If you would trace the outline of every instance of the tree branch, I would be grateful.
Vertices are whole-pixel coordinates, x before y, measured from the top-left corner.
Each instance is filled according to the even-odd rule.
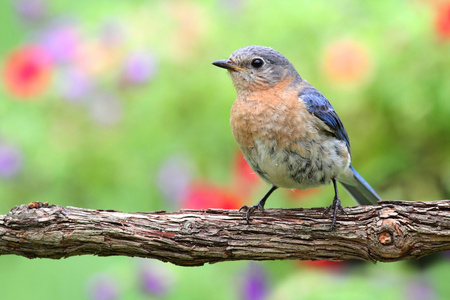
[[[357,259],[371,261],[395,261],[424,256],[439,251],[450,250],[450,200],[427,202],[383,201],[376,206],[359,206],[346,208],[347,214],[339,214],[334,232],[330,230],[330,215],[322,216],[323,208],[303,209],[269,209],[263,214],[256,212],[250,225],[246,224],[243,214],[235,210],[210,209],[206,210],[185,210],[169,213],[162,211],[143,213],[129,213],[58,206],[37,202],[14,207],[7,215],[0,215],[0,255],[13,254],[33,258],[49,258],[56,259],[78,255],[88,255],[109,256],[116,255],[152,258],[185,266],[196,266],[223,261],[292,259],[311,260],[338,260]]]

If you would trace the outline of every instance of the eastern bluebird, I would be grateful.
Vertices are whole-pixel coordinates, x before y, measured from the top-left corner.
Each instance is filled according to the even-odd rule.
[[[333,211],[331,230],[335,227],[337,210],[344,211],[339,198],[336,181],[340,182],[357,203],[362,205],[375,204],[381,199],[372,188],[355,170],[351,165],[350,141],[347,133],[340,119],[330,103],[320,92],[300,76],[291,63],[280,53],[268,47],[258,46],[249,46],[234,51],[228,60],[213,61],[214,65],[228,70],[237,93],[237,97],[231,109],[231,125],[233,134],[247,162],[258,175],[272,186],[265,196],[254,206],[243,206],[240,210],[246,210],[246,219],[249,224],[249,216],[257,209],[263,212],[266,199],[279,187],[286,188],[305,189],[333,183],[335,195],[332,204],[324,210],[324,214]]]

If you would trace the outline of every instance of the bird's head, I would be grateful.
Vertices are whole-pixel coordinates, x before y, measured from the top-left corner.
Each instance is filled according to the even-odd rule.
[[[234,85],[238,93],[242,92],[267,89],[286,79],[296,79],[300,77],[291,63],[280,53],[268,47],[260,46],[248,46],[234,51],[227,60],[218,60],[213,62],[214,65],[228,70],[232,79]]]

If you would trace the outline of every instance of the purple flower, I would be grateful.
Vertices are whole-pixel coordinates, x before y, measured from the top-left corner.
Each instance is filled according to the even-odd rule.
[[[174,203],[178,206],[188,193],[190,184],[192,180],[191,169],[191,165],[186,157],[179,155],[174,155],[176,156],[171,156],[165,159],[161,165],[158,172],[157,184],[159,188],[165,197],[170,201]]]
[[[124,66],[122,72],[122,80],[127,84],[143,84],[148,82],[153,79],[156,73],[157,69],[157,62],[155,57],[151,53],[147,52],[136,52],[131,54],[125,59]]]
[[[261,265],[254,262],[250,262],[247,269],[244,274],[242,285],[241,295],[243,300],[262,300],[267,298],[268,294],[268,277],[266,272]]]
[[[159,263],[153,262],[149,262],[143,261],[144,263],[140,266],[139,277],[140,286],[142,291],[147,294],[158,297],[162,297],[167,295],[172,287],[174,282],[173,275],[165,265]]]
[[[109,276],[104,274],[99,274],[101,275],[96,275],[89,279],[88,286],[88,293],[89,299],[98,300],[114,300],[119,298],[119,293],[118,286],[117,282],[113,278]]]
[[[51,24],[49,29],[45,32],[42,38],[42,42],[44,46],[50,54],[53,60],[52,61],[65,63],[70,61],[75,58],[80,45],[82,43],[80,35],[79,30],[76,25],[72,22],[68,21],[58,21],[53,24]]]
[[[12,178],[18,174],[22,166],[22,156],[17,148],[0,142],[0,177],[5,178]]]
[[[42,19],[48,15],[48,6],[46,0],[15,0],[13,4],[15,9],[17,13],[24,21],[28,22],[33,21],[37,21]]]
[[[100,93],[94,96],[92,100],[89,104],[90,112],[93,119],[100,124],[109,126],[117,124],[121,120],[123,112],[122,105],[117,96],[111,93]]]
[[[419,277],[411,281],[406,287],[405,295],[405,299],[418,300],[423,299],[427,299],[431,300],[433,299],[437,299],[437,296],[431,285],[429,284],[427,279],[422,276]]]

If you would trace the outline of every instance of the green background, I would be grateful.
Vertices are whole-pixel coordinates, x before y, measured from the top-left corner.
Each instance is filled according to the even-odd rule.
[[[236,166],[238,151],[229,127],[229,114],[235,93],[226,71],[211,66],[211,61],[227,58],[235,49],[254,44],[270,46],[284,54],[294,64],[301,75],[321,91],[331,102],[345,125],[351,140],[354,166],[384,199],[428,200],[447,199],[450,195],[450,98],[450,36],[439,26],[440,6],[426,1],[235,1],[40,1],[44,12],[33,20],[25,18],[19,10],[22,0],[2,3],[0,13],[0,66],[4,70],[11,59],[11,53],[28,45],[44,44],[44,35],[62,24],[69,24],[78,34],[74,48],[85,55],[52,64],[50,80],[41,90],[26,98],[14,94],[7,86],[4,71],[0,91],[0,143],[9,145],[19,153],[20,163],[14,175],[0,177],[0,214],[6,214],[13,206],[35,201],[47,201],[53,204],[126,211],[177,210],[192,203],[185,197],[171,197],[172,180],[161,179],[161,173],[173,164],[173,182],[183,179],[181,186],[188,189],[194,187],[208,195],[197,202],[197,207],[223,206],[228,203],[209,205],[208,196],[222,197],[236,205],[256,203],[269,186],[254,180],[244,194],[239,183],[242,175]],[[442,253],[425,260],[384,264],[354,263],[320,266],[291,261],[254,263],[236,262],[185,268],[146,260],[117,257],[74,257],[58,261],[0,256],[0,293],[2,299],[101,299],[92,294],[101,278],[113,283],[117,296],[108,299],[377,299],[411,299],[412,295],[421,295],[428,299],[444,299],[450,297],[447,277],[450,270],[449,255]],[[266,207],[317,207],[329,205],[332,198],[332,187],[323,187],[294,197],[290,191],[276,191]],[[122,81],[124,61],[136,52],[151,53],[156,63],[151,69],[154,74],[141,84]],[[58,85],[69,80],[63,71],[68,68],[81,68],[94,88],[76,101],[67,101]],[[162,296],[143,291],[139,281],[141,268],[157,273],[168,285]],[[242,296],[249,270],[256,267],[265,277],[262,298]],[[352,54],[343,54],[341,63],[328,59],[339,50],[339,45],[349,45]],[[113,43],[104,48],[105,29],[111,27]],[[98,95],[106,95],[114,100],[101,107]],[[344,206],[354,205],[349,196],[342,192]],[[97,118],[95,107],[106,113],[106,120]],[[354,74],[346,67],[356,63]]]

